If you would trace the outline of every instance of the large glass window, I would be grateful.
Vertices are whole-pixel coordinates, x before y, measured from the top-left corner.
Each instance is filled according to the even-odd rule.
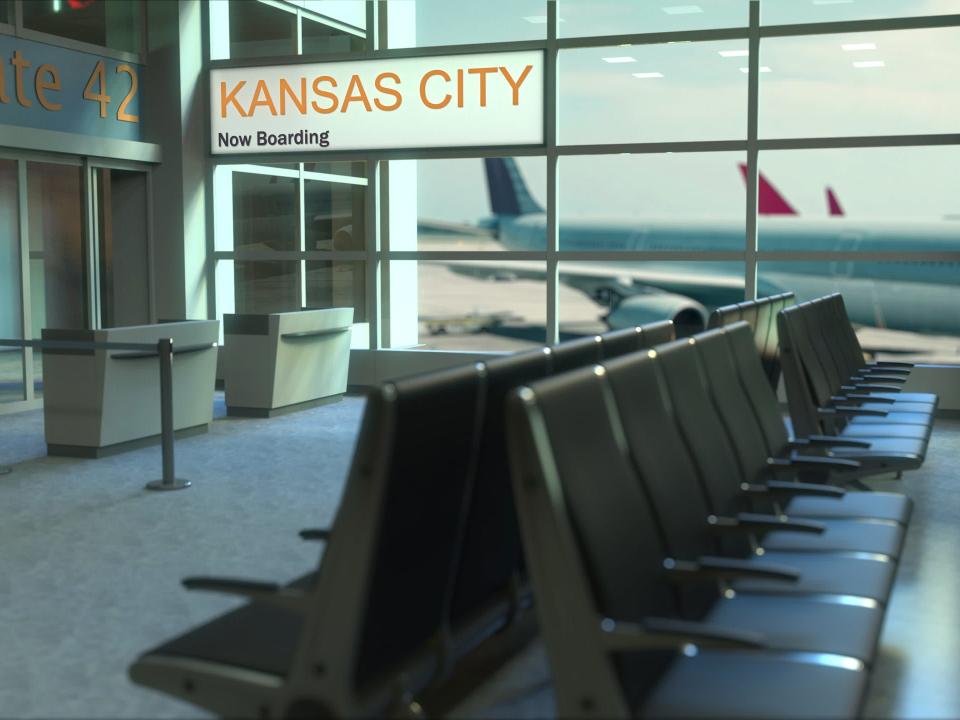
[[[559,137],[562,144],[592,144],[745,139],[747,127],[747,64],[741,55],[747,48],[746,40],[605,47],[562,50],[559,55],[558,82]]]
[[[12,24],[13,20],[12,15],[12,4],[11,0],[0,0],[0,23]]]
[[[22,328],[21,275],[17,161],[0,159],[0,338],[19,339],[23,337]],[[0,403],[24,400],[24,352],[20,349],[0,346]]]
[[[95,45],[137,54],[141,51],[142,23],[142,3],[129,0],[101,0],[97,2],[79,3],[32,0],[21,3],[24,28]]]
[[[469,44],[542,39],[546,37],[547,0],[486,0],[482,2],[452,2],[448,0],[391,0],[388,5],[390,20],[388,41],[391,48]]]
[[[678,0],[674,2],[667,0],[660,2],[625,2],[621,0],[560,0],[558,7],[558,37],[576,37],[709,29],[747,26],[749,4],[744,0],[700,0],[696,3]]]
[[[764,24],[785,24],[860,20],[903,17],[908,16],[928,16],[960,13],[960,2],[953,0],[824,0],[809,2],[794,0],[761,0],[761,19]]]

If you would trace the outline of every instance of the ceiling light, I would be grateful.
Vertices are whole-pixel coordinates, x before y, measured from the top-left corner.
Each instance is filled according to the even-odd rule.
[[[856,68],[872,68],[885,67],[885,62],[881,60],[872,60],[868,61],[855,61],[852,65]]]
[[[723,57],[744,57],[749,55],[749,50],[722,50],[717,53]]]
[[[830,5],[851,4],[854,0],[812,0],[812,4],[817,5]]]
[[[642,79],[655,78],[660,78],[664,77],[662,73],[658,72],[642,72],[640,73],[631,73],[634,77]]]
[[[605,62],[614,64],[615,63],[629,63],[636,62],[636,59],[634,57],[626,56],[615,56],[613,57],[606,57],[602,58]]]
[[[758,68],[758,72],[763,73],[767,73],[772,72],[770,67],[766,66],[761,66]],[[749,68],[745,67],[741,67],[740,70],[743,73],[749,73]]]
[[[698,5],[679,5],[675,6],[668,6],[662,7],[663,12],[670,15],[677,15],[698,14],[703,12],[702,8]]]
[[[876,50],[877,48],[876,43],[847,43],[841,45],[842,50],[850,52],[853,51]]]

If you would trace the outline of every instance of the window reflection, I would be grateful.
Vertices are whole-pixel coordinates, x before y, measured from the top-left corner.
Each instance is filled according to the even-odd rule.
[[[102,0],[98,2],[76,5],[66,2],[44,2],[34,0],[21,3],[24,28],[100,46],[137,54],[141,51],[142,3],[128,0]],[[3,11],[0,7],[0,17]]]
[[[270,251],[299,251],[298,178],[240,172],[234,172],[233,177],[233,239],[235,249]]]

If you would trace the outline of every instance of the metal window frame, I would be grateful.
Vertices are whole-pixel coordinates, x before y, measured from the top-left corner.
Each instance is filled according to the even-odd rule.
[[[773,261],[823,261],[960,262],[960,252],[796,252],[766,251],[759,249],[757,195],[759,154],[765,151],[905,147],[960,146],[960,132],[886,135],[759,138],[760,66],[763,38],[960,27],[960,14],[766,25],[761,22],[761,0],[748,0],[749,19],[746,27],[738,27],[558,38],[557,2],[546,1],[546,35],[543,39],[389,49],[386,35],[388,3],[367,2],[366,50],[361,53],[335,53],[207,61],[208,69],[376,58],[410,58],[473,53],[542,50],[545,56],[544,143],[540,145],[481,147],[431,147],[370,151],[305,152],[294,155],[298,162],[363,161],[368,167],[366,250],[360,253],[324,252],[304,255],[329,260],[366,260],[370,349],[390,348],[390,261],[427,260],[533,260],[546,262],[547,339],[551,344],[559,339],[559,263],[565,261],[629,262],[646,261],[734,261],[744,263],[745,299],[756,297],[759,263]],[[557,137],[558,101],[557,62],[561,51],[569,49],[707,41],[746,40],[750,48],[745,137],[734,139],[597,144],[559,144]],[[746,242],[742,252],[676,251],[563,252],[559,249],[558,162],[561,157],[625,154],[730,152],[744,152],[747,160]],[[547,165],[546,194],[546,243],[543,251],[394,251],[390,249],[389,223],[379,221],[389,216],[389,161],[482,158],[489,157],[543,157]],[[211,169],[217,165],[290,163],[291,154],[261,154],[209,157]],[[237,253],[215,252],[215,260],[241,258]]]

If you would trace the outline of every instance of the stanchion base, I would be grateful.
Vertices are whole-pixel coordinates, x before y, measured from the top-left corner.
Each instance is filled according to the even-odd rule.
[[[162,480],[154,480],[147,483],[145,487],[150,490],[174,490],[185,489],[191,486],[191,481],[179,478],[176,478],[173,483],[166,483]]]
[[[13,472],[13,468],[9,466],[0,466],[0,475],[4,475],[9,474]]]

